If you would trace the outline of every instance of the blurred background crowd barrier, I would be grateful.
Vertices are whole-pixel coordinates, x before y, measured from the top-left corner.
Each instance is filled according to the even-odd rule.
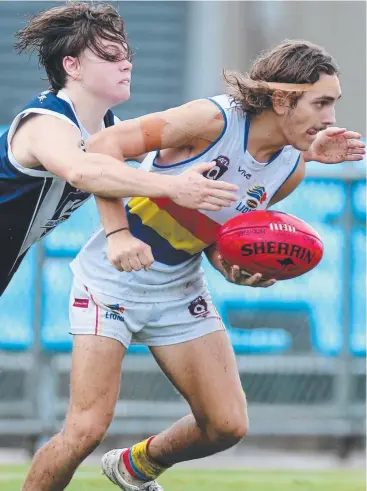
[[[364,161],[333,166],[311,163],[307,165],[307,178],[294,194],[275,207],[306,220],[321,234],[325,247],[324,259],[316,269],[303,277],[279,283],[267,290],[237,287],[227,282],[204,261],[203,265],[214,301],[223,317],[235,349],[242,382],[248,396],[252,435],[333,436],[346,442],[365,434],[366,276],[366,194],[365,165]],[[343,98],[337,109],[337,124],[365,133],[366,52],[365,4],[360,2],[153,2],[113,2],[124,18],[135,55],[131,100],[115,111],[119,117],[125,119],[177,105],[193,98],[222,93],[221,68],[244,70],[261,50],[288,38],[305,38],[325,46],[337,59],[342,69]],[[30,252],[0,302],[0,438],[26,435],[31,443],[51,434],[59,428],[67,407],[71,342],[68,332],[68,303],[71,278],[69,263],[86,241],[99,222],[95,204],[93,198]],[[132,347],[126,357],[121,394],[110,434],[149,434],[160,430],[187,412],[187,405],[171,387],[145,348]],[[0,89],[2,94],[0,120],[3,131],[28,99],[48,86],[34,58],[20,57],[12,52],[13,33],[23,25],[28,15],[53,6],[56,2],[0,2]],[[358,61],[349,51],[351,37],[359,48]]]

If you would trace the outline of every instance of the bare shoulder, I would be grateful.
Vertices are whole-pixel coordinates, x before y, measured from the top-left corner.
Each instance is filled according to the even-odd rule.
[[[180,130],[187,133],[190,137],[213,141],[220,135],[225,123],[222,111],[218,106],[208,99],[198,99],[185,104],[176,108],[170,109],[161,113],[168,123],[173,129]]]
[[[141,121],[141,127],[146,141],[148,135],[153,135],[159,125],[161,125],[161,132],[160,141],[154,141],[153,145],[158,146],[162,149],[159,156],[159,164],[164,165],[182,161],[194,157],[207,149],[212,143],[218,139],[224,128],[225,122],[221,108],[211,101],[206,99],[196,100],[175,108],[170,109],[158,114],[147,116],[146,119]]]
[[[35,150],[39,147],[55,147],[56,141],[59,147],[63,141],[65,145],[69,141],[71,145],[77,147],[80,143],[80,131],[70,123],[59,118],[49,115],[31,114],[21,120],[11,140],[11,149],[15,159],[23,166],[29,168],[39,167],[41,164],[35,154]]]
[[[39,114],[31,114],[26,118],[23,126],[25,133],[33,139],[33,140],[38,139],[44,140],[48,137],[55,138],[53,137],[62,138],[71,138],[78,137],[80,140],[80,132],[79,128],[70,122],[56,116]]]

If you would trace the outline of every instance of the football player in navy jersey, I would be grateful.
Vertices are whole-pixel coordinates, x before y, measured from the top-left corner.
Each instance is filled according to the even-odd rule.
[[[120,204],[117,198],[133,196],[169,197],[183,206],[213,210],[231,204],[235,199],[236,186],[206,179],[201,175],[215,164],[203,164],[181,176],[155,176],[131,167],[110,156],[84,152],[84,142],[90,135],[114,124],[116,120],[110,108],[129,99],[132,64],[131,53],[126,37],[123,20],[110,5],[91,5],[87,2],[55,7],[34,17],[26,27],[18,32],[18,52],[36,50],[40,64],[45,68],[50,84],[50,90],[43,92],[30,101],[15,118],[9,129],[0,139],[0,232],[1,236],[0,281],[0,296],[5,289],[31,245],[38,241],[66,219],[94,193],[99,196],[97,200],[103,223],[104,208]],[[149,266],[153,260],[149,246],[136,239],[124,253],[141,267]],[[119,238],[122,248],[124,238],[122,234]],[[117,249],[113,257],[120,257]],[[106,234],[117,230],[106,229]],[[113,221],[107,225],[113,227]]]

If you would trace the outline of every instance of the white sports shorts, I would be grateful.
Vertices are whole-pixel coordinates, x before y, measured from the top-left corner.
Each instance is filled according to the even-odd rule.
[[[76,278],[74,278],[70,299],[69,309],[70,317],[70,333],[74,335],[78,334],[103,336],[115,339],[122,343],[127,349],[130,344],[140,344],[148,346],[160,346],[171,345],[195,339],[225,328],[213,304],[208,290],[179,299],[157,302],[136,302],[92,292]]]

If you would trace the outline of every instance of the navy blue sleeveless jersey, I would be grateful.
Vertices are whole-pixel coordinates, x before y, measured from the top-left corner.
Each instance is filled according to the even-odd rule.
[[[7,132],[0,137],[0,238],[1,249],[0,260],[0,295],[3,293],[20,264],[29,248],[36,242],[52,231],[57,225],[63,222],[90,197],[90,194],[75,188],[55,175],[44,170],[28,169],[21,166],[15,159],[11,151],[11,140],[21,119],[29,114],[48,114],[67,121],[81,130],[81,140],[85,139],[84,130],[78,121],[71,103],[65,95],[60,96],[61,92],[57,95],[47,91],[40,94],[28,103],[15,119]],[[113,125],[115,121],[113,113],[109,110],[103,119],[105,127]]]

